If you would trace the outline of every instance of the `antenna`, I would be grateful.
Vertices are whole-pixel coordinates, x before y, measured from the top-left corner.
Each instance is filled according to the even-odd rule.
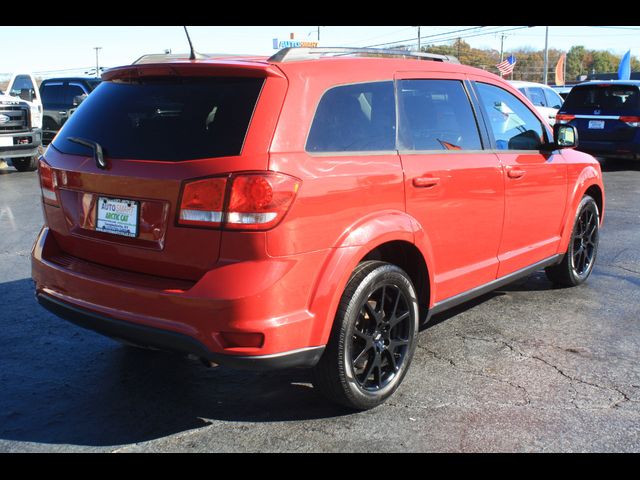
[[[191,40],[186,26],[183,26],[184,30],[187,37],[190,48],[190,54],[189,58],[190,60],[194,60],[197,58],[202,58],[194,49],[193,45]]]

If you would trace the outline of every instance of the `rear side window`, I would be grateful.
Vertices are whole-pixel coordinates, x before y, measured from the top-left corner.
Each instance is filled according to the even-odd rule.
[[[625,111],[637,110],[640,109],[640,96],[638,93],[638,87],[631,85],[609,85],[595,85],[577,86],[573,88],[564,103],[564,109],[569,108],[586,108],[607,109]]]
[[[461,81],[453,80],[442,80],[414,79],[399,81],[400,129],[399,139],[401,150],[477,150],[482,148],[476,120],[468,97]]]
[[[62,83],[50,83],[42,86],[41,94],[42,101],[46,109],[49,104],[60,104],[64,103],[64,92]]]
[[[263,83],[263,78],[211,78],[148,79],[139,82],[125,83],[103,82],[87,98],[65,124],[53,143],[55,148],[65,153],[81,155],[91,154],[87,147],[68,141],[68,137],[76,137],[96,142],[102,146],[106,156],[114,158],[173,161],[240,155],[251,118]]]
[[[538,150],[544,141],[544,129],[541,123],[528,107],[512,94],[501,88],[483,83],[476,83],[480,101],[486,111],[489,125],[495,139],[497,150]]]
[[[375,82],[341,86],[330,89],[323,95],[318,105],[307,140],[306,151],[311,152],[386,151],[395,149],[395,130],[396,120],[393,82]]]

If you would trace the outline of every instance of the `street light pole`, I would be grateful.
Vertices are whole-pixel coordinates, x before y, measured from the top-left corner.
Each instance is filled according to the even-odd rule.
[[[93,47],[96,52],[96,77],[100,77],[99,68],[99,50],[103,49],[101,48],[103,47]]]
[[[544,61],[544,67],[543,82],[546,86],[547,85],[548,73],[548,31],[549,27],[547,26],[544,28],[546,29],[545,34],[545,40]]]

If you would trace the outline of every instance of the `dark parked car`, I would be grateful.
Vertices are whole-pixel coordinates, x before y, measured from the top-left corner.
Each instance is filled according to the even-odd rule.
[[[579,136],[579,149],[589,153],[603,155],[636,159],[640,158],[640,81],[618,81],[610,80],[584,83],[573,87],[557,116],[557,122],[562,123],[569,123],[577,128]]]
[[[40,88],[44,111],[43,126],[43,140],[44,144],[48,144],[54,137],[73,111],[97,86],[102,81],[98,78],[88,77],[73,77],[69,78],[57,78],[47,79],[42,82]]]

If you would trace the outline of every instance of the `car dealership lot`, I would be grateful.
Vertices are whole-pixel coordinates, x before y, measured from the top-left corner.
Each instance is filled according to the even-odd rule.
[[[19,173],[10,168],[0,168],[0,432],[0,451],[347,451],[640,451],[640,251],[637,244],[640,239],[640,162],[604,161],[607,204],[595,271],[585,285],[569,289],[553,288],[542,271],[437,317],[419,336],[419,345],[410,370],[400,389],[386,404],[368,412],[354,413],[332,406],[313,391],[307,371],[247,372],[225,368],[209,369],[195,361],[127,347],[61,320],[36,305],[30,275],[29,252],[42,221],[36,173]]]

